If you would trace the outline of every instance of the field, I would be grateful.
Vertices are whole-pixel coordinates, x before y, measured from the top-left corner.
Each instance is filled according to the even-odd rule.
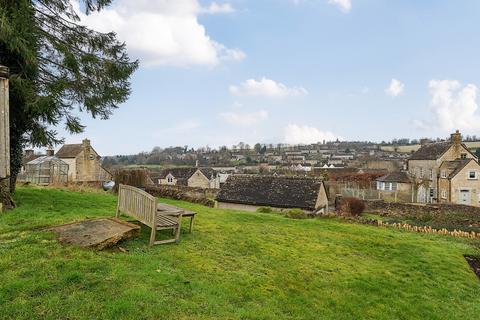
[[[42,227],[88,218],[114,215],[116,198],[109,194],[25,187],[19,188],[15,196],[19,208],[0,216],[0,318],[7,319],[390,319],[476,319],[480,313],[480,283],[463,258],[463,254],[478,254],[477,244],[447,237],[411,233],[362,225],[345,223],[335,219],[295,220],[277,215],[214,209],[179,201],[168,202],[199,212],[194,234],[183,234],[181,244],[148,247],[149,229],[142,227],[142,237],[122,243],[127,253],[116,250],[97,252],[58,244],[53,233],[42,231]]]

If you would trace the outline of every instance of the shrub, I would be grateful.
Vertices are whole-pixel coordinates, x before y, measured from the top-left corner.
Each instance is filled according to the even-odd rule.
[[[365,209],[365,205],[364,201],[361,200],[356,198],[350,197],[352,198],[344,198],[343,197],[342,202],[340,207],[341,213],[346,214],[353,216],[358,216],[362,214]]]
[[[256,211],[256,212],[261,213],[272,213],[273,211],[274,210],[270,207],[259,207]]]
[[[297,219],[303,219],[308,218],[308,216],[303,210],[295,208],[296,209],[291,209],[286,212],[285,215],[290,218]]]

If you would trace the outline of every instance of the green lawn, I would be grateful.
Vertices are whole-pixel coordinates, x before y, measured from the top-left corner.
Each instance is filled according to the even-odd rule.
[[[40,227],[100,216],[110,216],[114,214],[116,200],[114,196],[100,193],[76,193],[62,190],[31,188],[19,188],[15,197],[19,207],[0,216],[0,318],[18,319],[478,319],[480,312],[480,282],[469,268],[462,255],[480,253],[467,240],[463,240],[346,223],[334,219],[294,220],[277,215],[213,209],[180,201],[167,201],[198,212],[194,235],[183,234],[181,244],[148,247],[149,229],[142,227],[142,237],[123,244],[128,254],[115,250],[99,252],[57,244],[53,233],[41,231]]]

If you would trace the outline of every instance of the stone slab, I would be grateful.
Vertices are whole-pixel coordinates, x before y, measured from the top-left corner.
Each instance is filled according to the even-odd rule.
[[[140,234],[140,226],[135,224],[124,221],[114,218],[101,218],[99,219],[92,219],[53,227],[48,229],[57,233],[59,242],[66,244],[70,244],[100,250],[113,246],[120,241],[131,238]]]

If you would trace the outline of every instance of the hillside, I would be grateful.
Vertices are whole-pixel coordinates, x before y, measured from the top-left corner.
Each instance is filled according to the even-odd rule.
[[[466,240],[389,230],[370,226],[343,223],[335,219],[295,220],[275,215],[214,209],[179,201],[167,202],[198,211],[194,234],[183,234],[181,244],[147,247],[149,232],[143,226],[141,238],[123,243],[126,253],[115,250],[96,252],[57,244],[53,234],[41,231],[40,227],[100,216],[113,216],[115,209],[116,197],[101,193],[79,192],[33,188],[19,188],[15,196],[19,208],[0,216],[0,318],[9,319],[139,319],[385,319],[475,319],[480,312],[480,283],[463,258],[463,254],[479,254]]]

